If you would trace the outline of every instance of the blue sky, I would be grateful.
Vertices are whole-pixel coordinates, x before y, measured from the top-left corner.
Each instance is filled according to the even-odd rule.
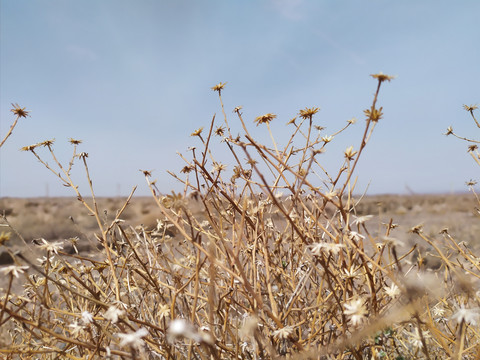
[[[175,152],[188,155],[187,148],[198,143],[189,133],[201,126],[207,127],[214,113],[220,121],[221,110],[217,95],[210,88],[220,82],[228,82],[222,95],[234,132],[241,129],[230,110],[243,105],[243,115],[260,141],[270,142],[266,129],[252,124],[255,117],[271,111],[279,116],[272,125],[278,139],[285,139],[291,129],[284,124],[305,107],[321,107],[314,123],[326,127],[325,134],[333,133],[352,117],[359,118],[357,124],[332,142],[332,147],[322,156],[327,168],[337,169],[340,164],[335,154],[352,145],[357,148],[362,132],[363,110],[370,106],[376,83],[369,75],[380,71],[398,77],[383,87],[379,101],[385,112],[359,164],[357,189],[361,191],[369,184],[369,193],[405,193],[407,188],[417,193],[466,191],[465,181],[478,178],[478,170],[466,150],[466,143],[442,135],[449,124],[461,135],[477,136],[478,130],[461,105],[480,103],[480,31],[478,27],[479,2],[475,0],[454,2],[437,0],[415,1],[366,0],[362,1],[248,0],[241,1],[67,0],[1,0],[0,107],[0,133],[4,135],[13,119],[10,103],[17,103],[31,110],[31,117],[22,120],[0,152],[0,196],[37,196],[73,195],[29,153],[18,151],[23,146],[55,137],[55,151],[63,161],[69,161],[70,137],[84,140],[79,150],[89,153],[89,167],[97,194],[105,196],[126,195],[134,185],[138,185],[137,195],[149,194],[140,169],[150,169],[162,191],[181,188],[165,171],[179,171],[184,165]],[[83,193],[88,193],[81,169],[78,165],[73,173]]]

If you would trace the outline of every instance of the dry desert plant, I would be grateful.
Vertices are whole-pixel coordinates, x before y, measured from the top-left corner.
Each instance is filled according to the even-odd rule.
[[[111,222],[102,221],[91,185],[91,202],[87,202],[69,175],[74,161],[82,162],[90,185],[86,153],[77,153],[78,140],[72,140],[73,154],[68,165],[57,161],[52,140],[25,147],[66,185],[70,187],[98,224],[97,240],[102,249],[90,256],[64,253],[62,243],[39,238],[31,247],[40,254],[36,263],[21,253],[12,253],[15,264],[1,269],[8,281],[0,299],[0,322],[4,335],[0,341],[0,353],[8,359],[18,358],[203,359],[474,359],[479,357],[479,258],[464,244],[456,242],[446,230],[440,235],[445,241],[441,242],[423,234],[420,226],[410,229],[431,247],[440,264],[436,271],[429,271],[421,260],[413,264],[408,261],[415,249],[400,251],[393,218],[380,233],[368,229],[374,217],[357,213],[358,200],[354,200],[355,170],[376,126],[383,117],[383,109],[377,105],[381,86],[393,77],[380,73],[371,76],[378,82],[372,103],[364,112],[365,117],[358,145],[346,144],[338,169],[331,171],[322,166],[322,157],[330,155],[330,144],[356,124],[354,119],[348,120],[343,127],[327,135],[315,121],[319,107],[305,108],[286,124],[292,129],[285,145],[276,140],[270,123],[279,119],[272,112],[259,116],[254,121],[268,132],[271,145],[262,143],[253,138],[239,106],[233,110],[235,121],[229,120],[222,99],[225,83],[212,87],[219,97],[223,118],[218,125],[214,116],[206,132],[201,128],[191,133],[199,142],[188,157],[180,155],[184,164],[180,175],[170,172],[184,187],[183,193],[162,194],[148,170],[142,171],[161,214],[154,229],[130,226],[121,217],[134,191]],[[49,165],[38,150],[44,147],[58,170]],[[13,283],[24,279],[24,292],[13,292]],[[229,154],[231,162],[220,161],[216,156]],[[233,136],[235,124],[241,126],[241,134]],[[191,210],[193,206],[202,208],[201,216]]]

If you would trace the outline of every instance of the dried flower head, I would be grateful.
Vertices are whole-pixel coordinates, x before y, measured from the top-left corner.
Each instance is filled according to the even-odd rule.
[[[94,319],[92,314],[87,311],[83,311],[81,315],[83,323],[85,324],[89,324],[93,322]]]
[[[240,106],[238,106],[234,108],[233,112],[239,114],[240,114],[240,110],[244,107]]]
[[[53,255],[49,257],[48,258],[44,256],[41,257],[43,258],[39,258],[35,259],[41,264],[39,265],[43,266],[48,262],[53,262],[55,257]]]
[[[345,150],[344,155],[347,160],[353,160],[354,157],[357,153],[357,151],[354,151],[353,146],[350,146]]]
[[[355,326],[361,323],[365,317],[366,313],[367,315],[367,310],[364,303],[364,300],[360,298],[356,298],[358,299],[353,299],[347,303],[343,304],[345,309],[343,313],[349,317],[353,325]]]
[[[224,171],[227,167],[227,165],[216,162],[215,163],[214,161],[213,166],[212,172],[219,172]]]
[[[47,250],[47,252],[52,252],[56,254],[58,254],[58,250],[62,250],[63,248],[62,242],[55,242],[51,243],[46,240],[42,238],[38,238],[40,239],[36,239],[32,240],[33,243],[41,248]]]
[[[121,338],[120,346],[130,346],[134,348],[139,349],[143,346],[144,342],[142,338],[148,335],[148,330],[144,328],[141,328],[136,331],[137,332],[125,334],[120,333],[116,335]]]
[[[349,231],[348,236],[351,240],[358,241],[360,241],[366,238],[362,235],[355,231]]]
[[[219,93],[219,95],[224,88],[226,84],[227,83],[223,83],[221,82],[211,88],[214,91],[218,91]]]
[[[294,327],[292,326],[286,326],[282,328],[274,331],[273,332],[273,337],[276,339],[280,340],[287,339],[290,337],[294,330]]]
[[[323,242],[321,243],[315,243],[310,246],[310,250],[313,255],[316,256],[320,256],[322,252],[326,254],[329,253],[334,255],[338,254],[345,245],[343,244],[329,243]]]
[[[401,294],[401,292],[399,288],[396,284],[392,283],[392,285],[390,286],[385,287],[384,290],[387,296],[388,296],[393,299],[397,297]]]
[[[380,107],[379,109],[374,108],[372,111],[372,109],[368,109],[364,110],[364,113],[367,118],[367,120],[372,120],[370,121],[377,122],[382,118],[383,114],[382,112],[383,108],[384,107]]]
[[[199,342],[203,339],[196,330],[192,324],[183,319],[174,319],[170,324],[167,331],[167,339],[169,343],[173,343],[176,339],[182,337],[193,340]]]
[[[371,74],[370,76],[374,78],[379,80],[380,83],[386,81],[390,81],[396,77],[397,76],[391,76],[384,74],[382,73],[384,72],[380,72],[376,74]]]
[[[183,173],[187,174],[194,170],[194,166],[188,165],[189,166],[184,166],[180,172]]]
[[[409,232],[412,233],[419,234],[423,232],[423,224],[419,224],[409,229]]]
[[[54,144],[55,140],[56,139],[49,139],[51,140],[46,140],[40,143],[39,145],[46,147],[50,147]]]
[[[190,136],[200,136],[203,130],[203,127],[201,127],[199,128],[193,132],[192,132]]]
[[[17,103],[13,104],[13,103],[11,104],[13,108],[10,111],[14,113],[16,116],[20,118],[21,117],[25,118],[30,115],[29,114],[30,111],[24,110],[26,109],[25,107],[21,108]]]
[[[333,136],[325,136],[321,138],[321,139],[325,144],[331,142],[333,140]]]
[[[214,130],[216,131],[214,131],[217,136],[223,136],[225,132],[225,128],[221,126],[219,126]]]
[[[349,267],[351,268],[343,268],[343,270],[344,274],[340,274],[342,275],[342,277],[353,279],[360,276],[359,270],[358,268],[356,269],[353,267]]]
[[[449,231],[448,227],[443,227],[439,232],[439,234],[448,235]]]
[[[82,143],[82,140],[79,140],[71,138],[70,137],[69,142],[74,145],[78,145]]]
[[[10,274],[15,277],[18,278],[20,273],[21,274],[25,272],[23,271],[26,270],[30,267],[26,266],[22,266],[12,265],[11,266],[7,266],[0,269],[4,275]]]
[[[360,216],[358,217],[353,215],[354,221],[351,223],[354,225],[361,225],[373,218],[373,215],[368,215]]]
[[[432,309],[432,313],[435,317],[440,318],[444,317],[446,311],[444,307],[442,302],[438,302]]]
[[[357,121],[358,120],[354,117],[348,120],[347,121],[348,124],[355,124]]]
[[[480,309],[478,308],[467,309],[462,305],[457,311],[456,313],[451,316],[451,319],[456,321],[459,324],[463,322],[476,326],[480,317]]]
[[[467,105],[463,105],[463,107],[466,111],[471,112],[472,112],[477,109],[478,109],[478,105],[476,104],[472,105],[469,106]]]
[[[258,124],[257,125],[265,123],[270,123],[271,121],[277,117],[277,115],[271,113],[267,113],[267,114],[260,116],[259,116],[253,121]]]
[[[311,119],[315,113],[316,114],[320,109],[321,108],[317,108],[313,107],[314,108],[305,108],[304,110],[300,110],[299,113],[300,117],[304,119],[304,120],[309,119]]]
[[[472,187],[470,186],[474,186],[478,183],[476,182],[478,181],[471,179],[465,183],[467,184],[465,185]]]
[[[453,129],[450,125],[447,129],[447,131],[444,135],[448,136],[449,135],[453,134]]]
[[[20,149],[20,151],[31,151],[33,152],[35,148],[39,146],[39,144],[32,144],[34,145],[25,146]]]
[[[336,189],[331,189],[331,190],[325,193],[324,196],[326,199],[331,200],[335,197],[338,196],[338,192],[340,192]]]
[[[160,305],[159,310],[158,308],[159,318],[160,320],[165,318],[170,315],[170,306],[167,304],[162,304],[164,305]]]
[[[110,306],[106,313],[104,315],[105,319],[110,320],[114,325],[117,321],[118,322],[119,317],[123,315],[125,313],[123,310],[119,309],[115,306]]]
[[[409,332],[405,330],[404,329],[404,333],[408,336],[409,342],[414,348],[421,349],[423,348],[423,341],[427,342],[431,337],[431,336],[428,331],[423,331],[418,329],[418,328],[419,327],[415,328],[414,332]]]

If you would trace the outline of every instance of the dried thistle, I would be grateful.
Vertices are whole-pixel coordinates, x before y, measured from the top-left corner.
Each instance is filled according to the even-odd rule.
[[[357,326],[362,323],[365,318],[365,315],[367,315],[367,310],[365,304],[365,300],[361,298],[357,298],[349,301],[344,304],[344,314],[348,316],[352,322],[353,326]]]
[[[70,137],[69,142],[74,145],[78,145],[82,143],[82,140],[79,140],[71,138]]]
[[[375,109],[375,107],[373,110],[369,109],[364,110],[364,114],[366,115],[367,119],[373,121],[373,122],[377,122],[381,119],[383,115],[382,110],[384,108],[380,107],[379,109]]]
[[[4,275],[11,274],[12,277],[14,277],[18,278],[20,273],[21,274],[25,272],[24,271],[28,269],[30,267],[26,266],[10,265],[12,266],[8,266],[1,268],[0,269],[0,270]]]
[[[223,136],[225,133],[225,128],[221,126],[219,126],[214,130],[216,131],[214,131],[217,136]]]
[[[357,153],[358,152],[353,149],[353,146],[349,146],[344,152],[344,155],[347,160],[353,160],[354,157]]]
[[[35,148],[39,146],[39,144],[32,144],[34,145],[25,146],[20,149],[20,151],[34,151]]]
[[[313,115],[317,113],[320,109],[321,108],[312,107],[314,108],[306,108],[302,110],[299,111],[299,116],[305,120],[308,119],[312,119]]]
[[[269,123],[278,116],[276,115],[271,113],[267,113],[267,114],[260,116],[259,116],[253,121],[258,124],[257,125],[257,126],[264,123]]]
[[[220,83],[222,82],[219,83],[211,88],[213,91],[217,91],[220,95],[221,93],[221,92],[224,88],[227,83]]]
[[[396,77],[397,76],[391,76],[384,74],[381,72],[377,73],[379,74],[371,74],[370,76],[374,78],[379,80],[380,84],[381,83],[385,81],[390,81]]]
[[[13,108],[10,111],[14,113],[17,117],[21,118],[21,117],[25,118],[28,116],[29,116],[30,111],[27,111],[25,107],[21,108],[18,104],[13,104],[13,103],[11,104]]]
[[[463,105],[463,107],[466,111],[471,112],[472,112],[477,109],[478,109],[478,105],[474,104],[475,105],[469,105],[471,106],[465,105]]]
[[[190,134],[190,136],[195,137],[193,136],[198,136],[200,137],[202,132],[204,128],[205,127],[201,127],[199,128]]]

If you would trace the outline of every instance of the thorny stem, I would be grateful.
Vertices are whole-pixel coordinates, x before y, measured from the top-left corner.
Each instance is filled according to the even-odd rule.
[[[228,123],[227,117],[225,111],[223,101],[221,96],[221,92],[219,90],[219,97],[221,105],[223,116],[224,114],[224,120],[227,127],[227,130],[230,137],[231,137],[231,132],[230,127]]]
[[[480,141],[475,140],[468,138],[460,136],[453,132],[448,133],[461,140],[462,140],[472,143],[480,144]]]
[[[211,137],[215,119],[215,114],[212,119],[210,127],[209,132],[205,146],[203,154],[202,165],[205,165],[207,152],[209,152],[209,145]],[[223,104],[222,107],[223,109]],[[221,101],[221,98],[220,99]]]
[[[69,182],[68,180],[63,178],[60,173],[57,172],[37,154],[33,148],[32,150],[30,150],[39,161],[41,163],[56,176],[63,182],[64,182],[65,186],[71,186],[73,185],[70,180]]]
[[[74,190],[78,198],[87,209],[91,215],[95,216],[96,219],[101,231],[103,232],[103,227],[97,211],[96,211],[89,206],[83,198],[78,189],[78,186],[76,186],[70,176],[69,171],[65,171],[65,170],[54,154],[52,146],[48,146],[50,152],[55,162],[65,175],[65,179],[60,173],[57,172],[36,153],[34,149],[30,150],[39,161],[49,170],[64,183],[65,186],[70,187]],[[85,158],[88,154],[84,154],[80,157],[82,157],[85,163]],[[72,158],[71,162],[74,160]]]
[[[427,359],[428,360],[430,360],[431,359],[429,353],[425,338],[423,334],[423,332],[421,328],[421,322],[419,314],[416,312],[414,315],[415,319],[416,317],[417,325],[416,323],[418,332],[422,345],[422,350],[424,353]]]
[[[14,275],[11,272],[10,275],[6,293],[5,295],[5,299],[1,310],[0,313],[0,324],[2,324],[3,315],[6,309],[7,303],[9,298]]]
[[[360,156],[368,141],[368,134],[369,128],[372,122],[371,118],[367,118],[367,122],[359,149],[353,164],[349,172],[340,192],[340,197],[344,193],[345,189],[349,183],[352,176],[359,160]],[[379,78],[378,82],[377,89],[375,93],[372,105],[369,112],[373,113],[376,108],[376,104],[382,81]]]
[[[455,351],[455,358],[458,360],[462,360],[463,358],[463,354],[465,343],[465,336],[466,326],[465,321],[463,318],[458,329],[457,342],[457,348]]]
[[[94,215],[100,230],[102,234],[101,237],[103,246],[108,259],[108,262],[111,269],[111,274],[113,278],[115,286],[115,290],[116,300],[120,302],[120,286],[119,281],[116,274],[115,265],[113,264],[110,247],[107,240],[107,231],[105,230],[101,220],[99,216],[98,209],[92,182],[86,160],[86,156],[81,156],[84,166],[88,182],[92,197],[92,201],[94,206],[93,216]],[[83,200],[82,198],[82,203],[86,204]]]
[[[13,132],[13,131],[17,124],[20,117],[18,114],[17,116],[9,129],[7,133],[3,139],[0,143],[0,149],[3,146],[6,141],[10,136]]]
[[[99,215],[98,210],[97,203],[95,197],[95,193],[94,193],[92,180],[91,180],[88,167],[86,160],[86,156],[81,156],[82,161],[84,165],[85,170],[87,179],[91,193],[92,197],[92,201],[94,208],[93,212],[91,209],[93,215],[94,215],[100,230],[105,241],[105,234],[104,227]]]
[[[473,151],[469,151],[469,153],[477,164],[480,165],[480,161],[478,153],[476,154],[473,153]]]
[[[278,158],[280,158],[280,156],[275,139],[271,130],[269,123],[267,121],[266,125],[271,139],[274,146],[274,148]]]
[[[477,120],[474,114],[473,109],[474,108],[472,108],[468,110],[472,117],[474,121],[478,128],[480,128],[480,124]]]

